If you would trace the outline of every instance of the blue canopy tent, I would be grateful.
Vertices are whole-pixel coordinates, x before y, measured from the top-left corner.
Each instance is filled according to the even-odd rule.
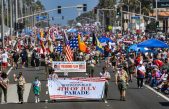
[[[103,36],[99,38],[100,43],[110,42],[113,43],[113,41],[111,39],[104,36]]]
[[[134,44],[130,46],[128,50],[129,50],[129,52],[132,50],[136,52],[140,52],[139,51],[143,53],[148,52],[148,49],[144,47],[138,47],[137,44]]]
[[[155,39],[151,39],[144,41],[136,45],[139,47],[143,47],[152,48],[168,48],[169,46],[165,43],[159,40]]]

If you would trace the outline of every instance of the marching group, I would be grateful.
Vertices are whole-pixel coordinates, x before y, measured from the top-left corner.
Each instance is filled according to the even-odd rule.
[[[115,43],[112,45],[107,41],[103,48],[103,52],[97,50],[97,43],[96,45],[89,41],[93,36],[89,35],[83,37],[88,37],[86,41],[88,44],[88,52],[82,52],[77,49],[72,50],[73,54],[74,61],[83,60],[87,61],[87,71],[86,75],[90,77],[94,77],[95,76],[94,72],[96,64],[100,64],[104,59],[105,63],[102,70],[99,75],[103,77],[107,78],[105,85],[105,95],[104,100],[106,101],[108,94],[108,89],[109,85],[109,81],[111,78],[111,74],[108,72],[115,72],[115,82],[118,86],[120,94],[120,100],[125,101],[126,99],[126,90],[129,82],[133,82],[133,76],[137,78],[137,84],[138,88],[143,88],[143,83],[148,84],[159,91],[165,94],[169,94],[169,63],[169,49],[156,49],[157,52],[152,52],[144,53],[140,51],[137,52],[133,51],[128,51],[128,47],[132,44],[125,42],[129,41],[133,43],[137,43],[147,39],[152,38],[145,35],[141,37],[134,35],[130,35],[124,38],[120,35],[113,34],[111,32],[102,34],[94,33],[99,36],[105,35],[103,36],[109,38]],[[14,49],[7,50],[8,48],[3,49],[1,55],[1,66],[2,72],[1,70],[0,85],[0,103],[2,96],[1,97],[3,91],[4,95],[4,100],[7,104],[7,89],[9,82],[8,75],[4,71],[9,65],[13,65],[13,68],[16,69],[20,67],[23,68],[27,67],[30,65],[35,67],[35,70],[39,70],[39,65],[40,67],[42,59],[45,61],[47,77],[53,78],[58,78],[58,76],[53,70],[51,65],[51,61],[65,61],[65,55],[64,53],[53,50],[53,52],[49,52],[44,54],[42,45],[40,41],[37,37],[35,32],[35,35],[31,35],[28,37],[21,37],[14,40],[18,40],[15,45],[10,47]],[[24,76],[23,78],[22,72],[19,72],[19,75],[13,75],[14,79],[17,83],[17,87],[19,102],[23,103],[24,86],[26,82]],[[40,101],[39,97],[41,89],[41,83],[37,77],[35,77],[35,81],[33,83],[33,88],[35,96],[35,101],[36,103]],[[52,42],[55,50],[59,44],[63,44],[61,40],[57,40]],[[160,39],[161,40],[166,41],[168,38]],[[45,33],[44,38],[49,34]],[[111,70],[108,69],[111,68]]]

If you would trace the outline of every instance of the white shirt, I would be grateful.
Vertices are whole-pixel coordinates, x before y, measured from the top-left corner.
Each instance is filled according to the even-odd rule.
[[[8,54],[7,53],[3,53],[1,56],[2,58],[2,62],[9,62],[7,61],[8,57]]]
[[[146,72],[145,66],[141,65],[143,66],[138,66],[137,69],[143,72]]]
[[[49,75],[49,79],[53,80],[58,79],[58,75],[55,73]]]
[[[108,79],[110,79],[111,78],[110,73],[106,71],[105,73],[100,72],[100,76],[103,77],[104,77]]]

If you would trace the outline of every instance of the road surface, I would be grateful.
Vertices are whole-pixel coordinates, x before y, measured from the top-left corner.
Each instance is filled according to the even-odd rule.
[[[8,92],[8,104],[0,104],[0,109],[168,109],[169,107],[169,101],[168,101],[164,99],[160,96],[156,94],[152,91],[145,87],[142,89],[138,89],[136,84],[136,80],[133,81],[135,82],[130,83],[127,92],[127,101],[120,101],[119,98],[119,93],[114,81],[114,73],[109,69],[112,76],[112,77],[110,81],[108,97],[108,102],[107,104],[102,101],[103,100],[97,101],[59,101],[54,103],[48,102],[45,101],[49,100],[49,96],[46,94],[47,86],[46,88],[46,83],[45,72],[44,67],[41,67],[39,71],[35,70],[35,68],[31,67],[28,68],[13,70],[9,73],[10,84]],[[24,104],[17,104],[18,100],[17,99],[16,88],[16,84],[13,80],[13,73],[17,74],[21,71],[23,72],[27,82],[26,87],[26,89],[24,95]],[[41,102],[36,104],[34,102],[34,97],[32,89],[32,83],[34,79],[35,76],[39,76],[40,79],[42,83],[42,92],[40,96]],[[104,63],[103,63],[99,66],[98,64],[95,70],[95,76],[98,76]],[[82,76],[86,76],[85,73],[69,73],[69,76],[72,77]],[[61,72],[59,75],[62,76]]]

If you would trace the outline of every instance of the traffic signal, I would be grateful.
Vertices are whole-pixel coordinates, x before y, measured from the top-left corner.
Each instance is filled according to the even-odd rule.
[[[64,16],[62,16],[62,20],[64,20]]]
[[[156,27],[159,28],[159,21],[156,21]]]
[[[83,11],[86,12],[87,10],[87,4],[83,4]]]
[[[54,19],[54,17],[52,17],[52,22]]]
[[[25,25],[24,23],[16,23],[15,21],[14,28],[15,31],[24,29]]]
[[[121,14],[120,8],[117,8],[117,13],[116,13],[119,17]]]
[[[61,6],[58,6],[58,14],[61,14]]]

